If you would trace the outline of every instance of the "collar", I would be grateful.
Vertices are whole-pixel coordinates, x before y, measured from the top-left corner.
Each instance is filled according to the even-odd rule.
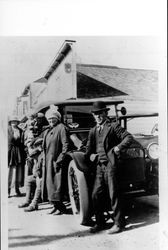
[[[97,123],[97,128],[99,128],[103,129],[104,125],[107,123],[108,119],[107,119],[103,122],[104,123],[100,125],[98,124]]]

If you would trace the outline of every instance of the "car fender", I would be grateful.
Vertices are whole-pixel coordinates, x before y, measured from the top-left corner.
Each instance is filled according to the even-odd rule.
[[[71,158],[73,159],[78,169],[83,172],[86,173],[90,172],[92,168],[91,166],[91,162],[86,161],[84,152],[80,151],[74,151],[70,153]]]

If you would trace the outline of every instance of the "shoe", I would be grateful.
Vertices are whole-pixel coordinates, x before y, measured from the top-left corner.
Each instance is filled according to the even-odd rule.
[[[95,233],[103,230],[104,228],[104,226],[98,225],[96,224],[94,227],[90,228],[90,233]]]
[[[66,206],[62,203],[61,202],[58,206],[58,210],[63,214],[66,214],[67,212]]]
[[[54,215],[59,215],[64,214],[59,210],[55,210],[57,211],[52,214]]]
[[[30,203],[26,202],[20,204],[19,203],[18,208],[23,208],[28,207]]]
[[[115,234],[121,232],[123,229],[124,228],[119,226],[115,224],[106,232],[109,234]]]
[[[14,191],[16,192],[16,196],[21,197],[19,196],[23,196],[22,195],[19,189],[18,188]]]
[[[56,212],[57,211],[57,207],[54,206],[50,212],[47,214],[52,214]]]
[[[17,192],[15,196],[18,197],[22,197],[22,195],[20,191],[18,192]]]
[[[23,210],[26,212],[31,212],[37,210],[38,210],[38,205],[29,205],[28,207]]]
[[[89,220],[82,222],[81,225],[86,226],[92,227],[96,224],[95,223],[92,219],[89,219]]]

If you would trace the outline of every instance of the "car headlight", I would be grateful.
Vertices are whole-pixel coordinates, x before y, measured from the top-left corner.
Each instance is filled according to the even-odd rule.
[[[150,143],[147,148],[147,153],[149,158],[153,160],[157,160],[159,156],[158,148],[158,144],[154,142],[152,143]]]

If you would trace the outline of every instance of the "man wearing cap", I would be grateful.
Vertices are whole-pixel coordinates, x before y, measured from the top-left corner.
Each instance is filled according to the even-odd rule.
[[[36,141],[38,137],[43,137],[44,130],[47,128],[47,121],[43,113],[40,112],[34,115],[30,115],[27,122],[27,127],[25,131],[25,139],[24,143],[26,147],[27,151],[27,175],[31,175],[32,173],[34,162],[33,158],[30,156],[29,151],[30,151],[34,150],[33,145],[35,141]]]
[[[114,224],[111,229],[107,233],[112,234],[120,232],[125,226],[125,220],[124,216],[122,212],[121,204],[119,196],[117,179],[116,172],[117,168],[116,163],[116,159],[122,149],[127,147],[131,144],[133,137],[123,128],[117,123],[111,123],[108,117],[108,109],[103,101],[98,101],[94,103],[91,112],[92,112],[96,122],[96,126],[90,130],[85,155],[87,160],[89,159],[96,162],[96,173],[94,186],[92,195],[93,205],[96,221],[96,225],[90,229],[90,233],[95,233],[104,229],[105,229],[105,220],[103,215],[104,209],[103,205],[105,204],[104,198],[105,196],[105,190],[107,190],[110,197],[111,207],[113,211],[114,220]]]
[[[44,172],[42,186],[42,190],[45,191],[45,186],[47,190],[48,199],[51,204],[53,204],[53,208],[50,214],[59,214],[65,212],[66,208],[62,201],[62,193],[63,189],[62,176],[64,172],[64,162],[65,156],[69,148],[69,140],[68,133],[67,129],[63,123],[61,123],[61,114],[57,111],[50,108],[45,115],[48,121],[50,128],[46,130],[44,137],[43,149],[44,151]]]
[[[43,113],[37,113],[35,118],[34,119],[34,125],[32,129],[31,127],[32,134],[28,133],[27,139],[25,143],[27,147],[28,154],[27,159],[28,172],[26,178],[26,194],[25,201],[17,206],[20,208],[25,208],[24,211],[26,212],[30,212],[34,211],[38,209],[38,204],[41,199],[41,194],[42,172],[42,163],[43,159],[42,148],[43,137],[46,129],[46,119]],[[34,197],[32,194],[34,190]],[[30,127],[28,125],[28,131]]]

